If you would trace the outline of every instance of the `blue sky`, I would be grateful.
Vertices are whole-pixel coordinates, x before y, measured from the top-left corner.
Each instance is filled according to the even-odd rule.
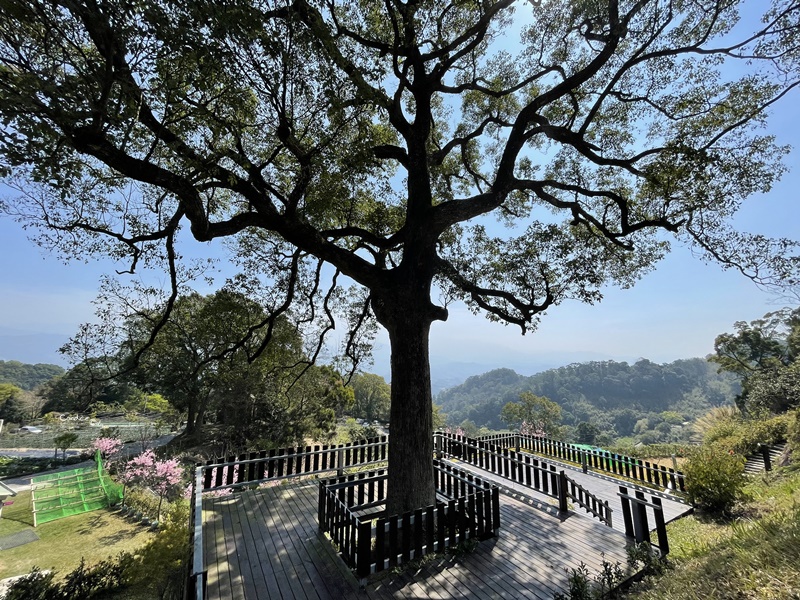
[[[471,315],[463,306],[450,306],[450,320],[434,324],[431,337],[431,351],[434,367],[448,363],[470,363],[474,372],[506,365],[523,372],[580,360],[599,359],[635,360],[643,356],[658,363],[712,353],[715,335],[731,329],[735,320],[752,320],[782,305],[739,274],[699,261],[684,248],[675,246],[673,253],[631,290],[608,289],[603,302],[593,307],[571,302],[551,309],[543,318],[538,330],[523,337],[518,329],[488,322],[484,317]],[[0,359],[53,362],[56,341],[74,333],[80,323],[93,319],[92,300],[97,292],[100,275],[112,266],[93,262],[64,264],[29,241],[19,223],[0,215]],[[741,230],[800,239],[800,151],[796,149],[785,159],[790,170],[768,196],[755,197],[745,204],[735,223]],[[791,144],[800,138],[800,125],[797,118],[798,93],[793,94],[774,110],[769,127],[781,143]],[[386,338],[380,337],[377,344],[375,372],[388,375]],[[38,351],[20,358],[21,339],[39,335]]]

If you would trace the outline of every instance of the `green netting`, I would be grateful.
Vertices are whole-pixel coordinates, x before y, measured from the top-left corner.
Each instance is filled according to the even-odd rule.
[[[114,483],[104,469],[99,450],[95,456],[97,466],[38,476],[32,479],[34,521],[37,525],[65,517],[95,510],[117,503],[122,499],[122,487]]]

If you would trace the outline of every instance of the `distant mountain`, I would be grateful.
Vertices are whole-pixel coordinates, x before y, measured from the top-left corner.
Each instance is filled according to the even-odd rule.
[[[64,369],[60,365],[36,363],[38,364],[29,364],[16,361],[6,361],[0,360],[0,383],[10,383],[26,390],[32,390],[38,386],[64,373]]]
[[[659,365],[643,358],[631,365],[626,362],[600,361],[573,364],[555,369],[551,369],[526,377],[510,369],[496,369],[478,376],[469,377],[463,384],[440,391],[434,401],[441,406],[452,425],[469,419],[479,427],[502,429],[505,425],[500,419],[500,412],[506,403],[516,401],[523,390],[547,397],[561,405],[564,424],[575,426],[584,421],[596,424],[603,430],[613,431],[622,436],[630,435],[638,419],[670,411],[688,420],[715,406],[732,403],[740,389],[737,377],[727,373],[717,373],[717,367],[704,359],[695,358]]]
[[[455,387],[463,383],[470,377],[482,374],[500,368],[510,368],[523,375],[528,376],[566,364],[596,359],[600,357],[592,353],[558,353],[521,355],[512,353],[488,352],[478,360],[454,360],[444,352],[437,352],[431,349],[431,385],[434,396],[445,389]],[[373,362],[371,366],[366,366],[365,370],[383,376],[387,382],[391,382],[390,351],[388,344],[379,342],[374,346],[372,354]]]

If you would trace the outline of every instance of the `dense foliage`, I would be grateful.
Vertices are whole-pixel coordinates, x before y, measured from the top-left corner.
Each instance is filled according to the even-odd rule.
[[[536,435],[545,436],[555,439],[561,439],[562,435],[561,421],[562,421],[561,407],[547,398],[536,395],[526,391],[521,393],[517,401],[507,403],[502,409],[500,417],[508,427],[525,435]]]
[[[743,387],[742,392],[737,398],[737,404],[742,412],[752,415],[783,412],[800,406],[800,308],[787,308],[764,315],[761,319],[748,323],[741,321],[734,324],[735,333],[720,334],[715,341],[716,354],[710,359],[719,364],[721,370],[732,372],[742,377]]]
[[[717,444],[710,444],[702,447],[693,454],[682,469],[686,475],[687,497],[691,504],[705,511],[716,514],[723,514],[728,512],[740,498],[747,480],[744,474],[745,459],[741,455],[736,454]]]
[[[0,4],[0,174],[20,192],[5,205],[6,212],[41,230],[40,242],[69,258],[113,257],[126,275],[150,269],[164,276],[164,291],[144,282],[116,307],[126,315],[142,310],[142,295],[162,293],[163,317],[148,324],[158,334],[183,287],[208,271],[180,250],[180,244],[224,239],[243,276],[235,280],[237,291],[269,299],[269,317],[250,324],[256,329],[271,328],[281,315],[304,321],[320,340],[334,328],[336,308],[347,324],[343,352],[357,361],[376,322],[388,331],[392,353],[391,511],[420,507],[434,501],[429,336],[432,323],[448,318],[447,302],[458,300],[494,319],[532,330],[543,313],[568,300],[599,302],[605,285],[631,286],[677,242],[768,285],[797,282],[796,243],[733,231],[730,219],[750,195],[767,191],[782,172],[785,150],[759,129],[766,111],[798,85],[795,6],[788,0],[763,3],[764,20],[738,28],[740,1],[609,0],[364,2],[322,0],[217,2],[12,0]]]
[[[18,361],[4,361],[0,360],[0,383],[10,383],[19,387],[24,390],[32,391],[40,385],[64,373],[64,369],[58,365],[38,363],[34,364],[22,363]]]
[[[574,428],[568,438],[575,439],[581,423],[596,426],[595,439],[607,444],[612,438],[636,436],[648,443],[672,441],[677,437],[687,437],[689,430],[680,431],[681,425],[715,406],[731,404],[739,389],[737,376],[717,372],[716,367],[701,359],[689,359],[658,365],[644,359],[632,364],[610,361],[581,363],[549,370],[527,378],[508,369],[498,369],[482,375],[469,378],[464,384],[440,392],[436,399],[452,425],[469,421],[478,426],[493,429],[503,429],[502,408],[509,402],[515,402],[521,392],[528,391],[548,398],[561,406],[563,424]],[[583,435],[588,435],[588,426],[581,428]]]

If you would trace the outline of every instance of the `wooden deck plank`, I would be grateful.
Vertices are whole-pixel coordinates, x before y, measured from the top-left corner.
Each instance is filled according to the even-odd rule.
[[[288,518],[293,519],[295,523],[304,524],[303,529],[304,552],[307,557],[306,566],[309,571],[313,571],[320,584],[324,586],[332,597],[346,598],[358,593],[360,587],[355,577],[338,557],[330,544],[320,531],[316,518],[309,519],[307,515],[316,515],[317,507],[317,491],[312,494],[296,493],[294,502],[286,505]]]
[[[274,559],[276,551],[270,536],[267,532],[264,518],[259,501],[262,496],[257,494],[243,494],[243,501],[251,517],[250,527],[253,538],[253,550],[260,565],[263,576],[263,580],[258,590],[259,596],[268,600],[283,600],[283,590],[287,582],[281,577],[280,582],[277,572],[270,563]]]
[[[212,500],[204,510],[204,514],[208,513],[207,522],[213,524],[213,529],[204,537],[207,542],[207,547],[211,548],[211,562],[209,566],[208,583],[209,593],[215,592],[220,598],[230,595],[231,586],[230,569],[230,558],[227,552],[225,529],[223,521],[224,517],[224,509]]]
[[[257,541],[263,537],[260,515],[256,504],[252,501],[255,495],[247,494],[238,494],[237,506],[243,532],[246,536],[244,547],[246,551],[250,572],[254,579],[255,587],[246,586],[245,591],[248,599],[253,598],[257,600],[264,597],[273,598],[280,598],[280,588],[263,554],[259,549]]]
[[[299,493],[297,488],[292,486],[285,486],[281,501],[276,508],[283,522],[290,525],[281,533],[286,535],[287,541],[293,557],[293,567],[303,585],[303,589],[309,599],[318,600],[329,595],[327,582],[315,565],[314,556],[309,552],[313,545],[310,540],[318,534],[315,522],[307,518],[308,510],[302,504],[303,496],[311,497],[309,494]]]
[[[281,600],[306,600],[306,594],[299,576],[295,570],[293,562],[294,558],[294,550],[285,532],[285,528],[289,525],[284,521],[284,517],[278,512],[282,499],[279,493],[279,487],[271,494],[259,494],[258,502],[259,512],[262,516],[260,528],[262,536],[270,541],[271,557],[264,567],[273,569],[281,595]]]
[[[589,518],[575,515],[559,519],[548,508],[538,509],[518,500],[501,496],[501,527],[498,537],[479,544],[473,552],[461,556],[445,555],[430,560],[417,570],[395,574],[390,572],[360,591],[356,581],[329,544],[318,532],[316,513],[317,485],[311,481],[237,494],[237,502],[214,502],[209,504],[205,529],[208,540],[209,599],[250,598],[254,592],[259,600],[301,600],[309,596],[318,600],[428,598],[435,600],[452,600],[466,597],[482,600],[497,598],[547,600],[567,587],[567,569],[576,567],[584,561],[593,573],[599,570],[604,552],[606,561],[625,563],[625,536]],[[246,577],[254,578],[252,582],[242,581]]]
[[[241,576],[238,557],[236,553],[235,542],[235,533],[233,530],[233,521],[230,510],[231,498],[225,498],[216,501],[217,506],[221,508],[221,513],[222,519],[220,525],[221,530],[224,532],[223,545],[218,546],[218,553],[221,552],[227,564],[227,578],[221,579],[221,584],[220,590],[224,597],[237,598],[243,598],[244,594],[242,586]]]

